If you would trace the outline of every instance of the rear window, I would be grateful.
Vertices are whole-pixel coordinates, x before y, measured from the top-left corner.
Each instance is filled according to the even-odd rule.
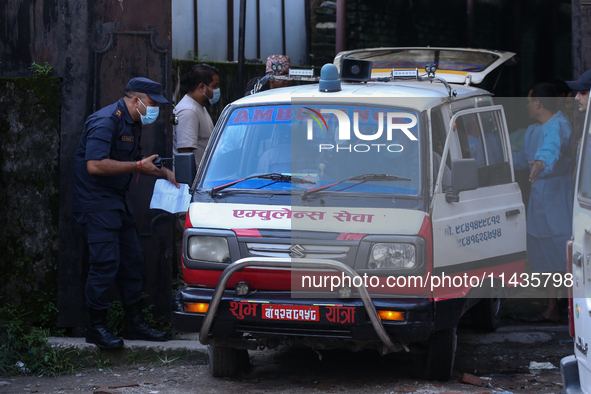
[[[467,72],[478,72],[485,69],[497,60],[500,56],[489,53],[464,51],[456,50],[423,49],[397,49],[393,50],[371,51],[364,53],[355,52],[354,56],[355,58],[373,61],[373,69],[412,68],[416,68],[423,69],[427,63],[436,63],[439,70],[449,70]]]

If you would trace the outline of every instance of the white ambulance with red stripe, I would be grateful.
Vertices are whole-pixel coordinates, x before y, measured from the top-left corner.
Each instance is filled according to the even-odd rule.
[[[587,107],[582,139],[579,145],[575,189],[575,198],[573,206],[573,232],[572,239],[567,244],[567,260],[568,272],[572,274],[572,285],[569,289],[569,330],[574,342],[574,354],[561,360],[561,369],[564,387],[564,391],[568,394],[591,394],[591,363],[589,349],[591,338],[591,133],[590,108]]]
[[[187,170],[194,159],[180,155],[176,158],[177,180],[190,183],[192,196],[183,238],[183,273],[186,286],[175,293],[174,325],[178,331],[200,332],[200,341],[210,347],[210,368],[214,376],[232,376],[249,350],[289,345],[319,349],[343,347],[356,351],[373,347],[382,354],[411,351],[423,358],[426,378],[448,380],[452,372],[456,345],[456,328],[461,317],[470,310],[477,325],[488,330],[497,328],[501,293],[512,276],[523,271],[525,258],[525,212],[519,187],[514,180],[511,152],[503,107],[495,104],[489,92],[469,85],[480,82],[488,72],[513,57],[513,53],[443,48],[385,48],[341,53],[333,64],[324,66],[318,83],[271,90],[254,94],[230,104],[221,115],[196,175]]]

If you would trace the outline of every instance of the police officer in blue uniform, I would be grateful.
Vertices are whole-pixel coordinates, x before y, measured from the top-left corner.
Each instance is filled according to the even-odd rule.
[[[109,288],[116,283],[126,312],[126,323],[122,338],[165,341],[166,334],[155,330],[148,326],[142,315],[142,275],[144,266],[143,251],[133,216],[133,208],[127,196],[130,184],[137,175],[143,174],[166,178],[178,187],[173,172],[163,167],[159,169],[153,162],[159,155],[142,158],[141,140],[142,124],[151,124],[159,117],[159,104],[169,103],[161,94],[161,84],[146,78],[133,78],[129,82],[121,99],[89,116],[76,153],[74,177],[73,209],[76,220],[81,223],[88,246],[90,266],[85,291],[90,320],[85,341],[103,348],[123,347],[123,341],[107,328],[106,315],[111,303],[107,295]]]

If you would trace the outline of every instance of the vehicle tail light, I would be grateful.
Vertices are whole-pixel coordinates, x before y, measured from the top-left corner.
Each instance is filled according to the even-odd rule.
[[[208,303],[185,303],[184,306],[184,312],[205,314],[207,312],[209,305]]]
[[[570,336],[574,338],[575,334],[574,323],[574,315],[573,294],[573,290],[574,282],[573,285],[568,288],[569,308],[569,332]],[[567,243],[567,272],[571,274],[573,273],[572,264],[572,258],[573,240],[569,240]]]

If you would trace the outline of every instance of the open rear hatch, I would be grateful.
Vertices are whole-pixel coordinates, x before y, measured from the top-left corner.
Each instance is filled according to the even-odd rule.
[[[437,67],[437,73],[445,78],[448,83],[473,84],[480,84],[488,74],[501,65],[507,62],[507,65],[515,64],[517,60],[515,53],[509,52],[480,49],[456,48],[411,47],[409,48],[383,48],[361,49],[342,52],[335,57],[334,63],[340,71],[342,59],[348,57],[365,60],[373,61],[372,78],[386,77],[390,76],[392,69],[401,70],[410,70],[419,69],[419,76],[424,72],[425,66],[430,63],[435,63]]]

